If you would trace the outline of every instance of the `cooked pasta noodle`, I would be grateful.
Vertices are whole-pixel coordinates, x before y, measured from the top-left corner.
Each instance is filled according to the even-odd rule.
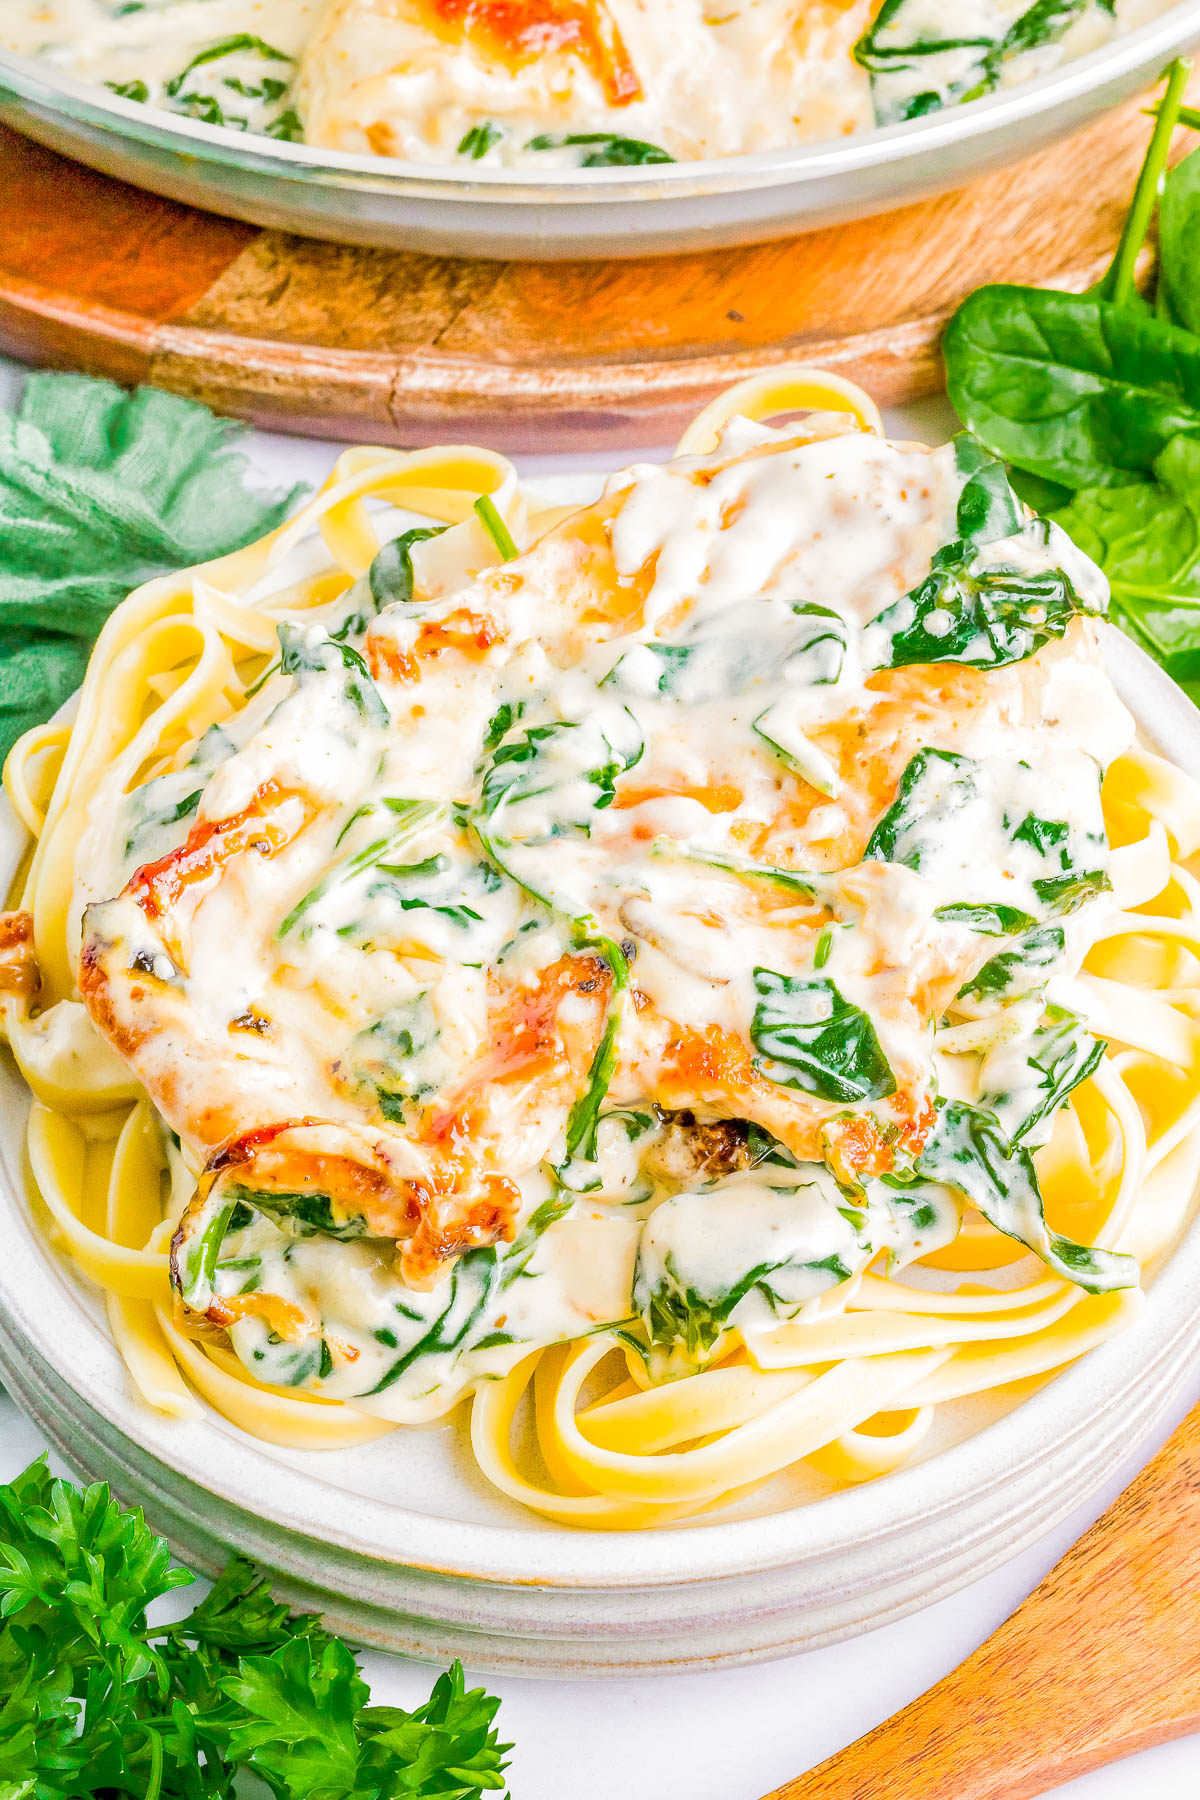
[[[1097,662],[1098,575],[1062,536],[1029,521],[978,447],[887,446],[872,401],[844,381],[799,367],[745,382],[700,415],[671,466],[617,476],[592,508],[547,507],[503,458],[477,449],[349,450],[298,516],[259,545],[131,594],[102,632],[71,718],[28,733],[8,758],[5,787],[33,847],[20,875],[0,977],[4,1031],[32,1095],[27,1153],[50,1240],[104,1293],[112,1338],[147,1405],[182,1418],[213,1408],[255,1438],[309,1450],[354,1446],[467,1404],[477,1465],[501,1493],[560,1524],[620,1530],[669,1523],[724,1504],[802,1460],[839,1485],[877,1478],[922,1452],[939,1408],[1056,1372],[1137,1317],[1141,1273],[1174,1244],[1200,1177],[1200,885],[1200,789],[1134,738]],[[538,1454],[516,1427],[528,1399]]]

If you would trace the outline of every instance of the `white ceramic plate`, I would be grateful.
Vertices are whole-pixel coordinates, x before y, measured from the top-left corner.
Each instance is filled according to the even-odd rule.
[[[833,1641],[911,1611],[997,1567],[1082,1503],[1154,1424],[1200,1363],[1200,1225],[1194,1226],[1154,1277],[1141,1321],[1003,1413],[959,1416],[959,1440],[894,1476],[839,1493],[808,1472],[783,1477],[724,1519],[637,1534],[576,1532],[534,1518],[485,1487],[456,1425],[402,1430],[370,1446],[333,1453],[297,1453],[254,1442],[215,1415],[189,1423],[151,1413],[134,1394],[108,1335],[98,1294],[47,1244],[32,1215],[23,1171],[24,1088],[10,1068],[4,1078],[0,1139],[0,1368],[9,1389],[75,1471],[111,1481],[122,1500],[139,1502],[188,1563],[212,1574],[235,1547],[268,1568],[284,1595],[327,1614],[335,1628],[364,1643],[440,1660],[459,1654],[475,1669],[500,1673],[577,1674],[711,1666],[762,1659]],[[1200,715],[1161,672],[1123,636],[1107,632],[1111,672],[1149,742],[1200,779]],[[12,817],[0,822],[0,855],[11,867],[21,846]]]

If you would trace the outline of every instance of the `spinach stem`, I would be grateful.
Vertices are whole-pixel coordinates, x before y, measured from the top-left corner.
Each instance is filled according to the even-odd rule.
[[[498,510],[490,497],[486,495],[480,495],[474,503],[474,509],[494,542],[504,561],[514,560],[519,554],[519,550]]]
[[[1176,123],[1180,126],[1193,130],[1200,130],[1200,109],[1182,104],[1178,109]],[[1142,109],[1145,116],[1156,118],[1161,108],[1157,105]]]
[[[1137,258],[1145,242],[1153,215],[1162,191],[1171,138],[1179,120],[1182,97],[1193,67],[1190,58],[1176,58],[1168,70],[1166,91],[1157,111],[1155,128],[1139,175],[1132,205],[1127,215],[1112,263],[1095,290],[1097,297],[1119,307],[1127,307],[1136,294],[1134,277]]]

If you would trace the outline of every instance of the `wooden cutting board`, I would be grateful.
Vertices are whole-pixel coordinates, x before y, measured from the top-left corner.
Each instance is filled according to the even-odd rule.
[[[217,218],[109,179],[0,128],[0,348],[30,361],[159,384],[272,430],[406,445],[473,438],[501,448],[550,451],[668,443],[715,391],[774,361],[808,359],[858,380],[886,405],[934,392],[941,382],[937,341],[948,312],[977,284],[1000,279],[1081,287],[1095,279],[1111,252],[1148,134],[1148,122],[1134,102],[1052,149],[954,193],[886,215],[767,245],[629,262],[499,263],[342,247]]]
[[[1146,1748],[1200,1730],[1200,1411],[1196,1408],[1139,1476],[993,1636],[939,1684],[873,1732],[771,1795],[766,1800],[1032,1800],[1072,1778]],[[1150,1792],[1145,1775],[1126,1784],[1131,1798]],[[1200,1794],[1200,1744],[1195,1751],[1195,1791]]]

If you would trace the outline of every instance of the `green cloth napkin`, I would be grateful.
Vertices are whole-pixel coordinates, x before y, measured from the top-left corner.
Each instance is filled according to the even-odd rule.
[[[17,413],[0,412],[0,760],[21,733],[49,717],[80,683],[92,644],[111,611],[131,590],[149,578],[239,549],[279,523],[302,491],[259,493],[247,484],[247,459],[229,448],[245,429],[197,404],[149,387],[129,393],[110,383],[73,375],[35,374],[29,378]]]

